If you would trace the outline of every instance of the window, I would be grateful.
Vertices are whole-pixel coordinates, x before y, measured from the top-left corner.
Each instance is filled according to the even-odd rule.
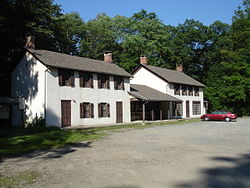
[[[172,113],[173,111],[173,116],[177,116],[175,115],[179,116],[182,116],[183,114],[183,107],[182,102],[178,102],[178,103],[173,102],[172,110],[173,108]]]
[[[178,84],[174,84],[174,94],[176,95],[180,95],[180,85]]]
[[[62,69],[60,69],[58,70],[59,84],[61,86],[69,86],[74,87],[75,81],[74,75],[74,71]]]
[[[93,75],[92,73],[84,72],[79,72],[80,83],[80,87],[94,88],[93,87]]]
[[[109,77],[110,76],[106,75],[99,74],[98,77],[98,88],[105,88],[109,89],[110,85],[109,87]]]
[[[201,113],[201,106],[200,101],[193,101],[193,115],[200,115]]]
[[[193,96],[193,86],[188,86],[188,94],[189,96]]]
[[[122,77],[114,76],[114,89],[117,90],[124,90],[124,78]]]
[[[80,103],[80,118],[94,118],[94,105],[93,103],[83,102],[85,103]]]
[[[195,86],[194,88],[194,92],[195,96],[199,96],[199,87]]]
[[[98,106],[98,114],[99,118],[102,117],[110,117],[110,104],[106,103],[99,103]]]
[[[186,85],[182,85],[182,95],[187,95],[187,86]]]

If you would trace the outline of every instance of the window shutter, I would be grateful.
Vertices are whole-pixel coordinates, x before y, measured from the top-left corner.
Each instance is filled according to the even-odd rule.
[[[93,81],[93,74],[90,74],[90,84],[91,88],[94,88]]]
[[[63,86],[63,77],[62,72],[59,68],[58,70],[58,74],[59,82],[59,86]]]
[[[94,118],[94,104],[92,102],[90,108],[91,109],[90,112],[91,118]]]
[[[108,105],[106,107],[107,111],[108,112],[106,112],[108,117],[110,117],[110,104],[109,103],[105,104]]]
[[[71,71],[70,82],[70,84],[73,88],[75,86],[75,82],[74,71]]]
[[[83,83],[84,83],[83,77],[83,73],[81,72],[79,72],[80,83],[80,87],[84,87]]]
[[[122,86],[122,90],[124,90],[125,89],[124,84],[124,78],[122,78],[121,82]]]
[[[80,103],[80,118],[83,118],[83,103]]]
[[[114,89],[117,90],[118,88],[117,76],[116,78],[114,75]]]
[[[99,103],[98,106],[98,116],[100,119],[101,115],[101,103]]]
[[[98,88],[102,88],[101,85],[101,77],[102,76],[98,75]]]
[[[111,89],[110,88],[109,76],[107,76],[106,85],[107,89]]]

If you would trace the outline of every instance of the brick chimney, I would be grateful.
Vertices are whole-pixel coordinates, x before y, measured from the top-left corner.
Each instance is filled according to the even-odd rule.
[[[176,67],[176,71],[179,72],[183,72],[183,65],[181,64],[177,64]]]
[[[26,42],[25,47],[29,49],[35,49],[35,36],[29,36],[26,38]]]
[[[105,52],[104,55],[104,62],[108,63],[112,63],[113,62],[112,59],[112,53],[110,52]]]
[[[148,60],[146,56],[140,56],[140,64],[147,65],[148,65]]]

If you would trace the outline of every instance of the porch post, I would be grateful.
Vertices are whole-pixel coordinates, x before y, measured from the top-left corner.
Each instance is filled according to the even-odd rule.
[[[161,101],[160,105],[161,103],[160,107],[161,105],[160,112],[160,120],[162,120],[163,119],[162,108],[163,105]]]
[[[175,102],[175,117],[177,120],[177,102]]]
[[[168,116],[167,119],[170,119],[171,114],[170,107],[170,102],[167,102],[167,112]],[[172,103],[171,102],[171,104],[172,104]]]
[[[154,112],[153,108],[151,112],[152,120],[153,122],[154,120]]]
[[[142,104],[143,110],[143,115],[142,113],[143,119],[143,123],[145,120],[145,103]]]

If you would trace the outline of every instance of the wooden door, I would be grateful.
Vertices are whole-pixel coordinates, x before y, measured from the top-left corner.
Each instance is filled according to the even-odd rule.
[[[122,102],[116,102],[116,122],[118,123],[122,123],[123,121],[123,106]]]
[[[71,101],[69,100],[62,100],[61,103],[61,123],[62,127],[72,126],[71,125]]]
[[[186,104],[186,117],[190,117],[190,110],[189,105],[189,101],[187,99]]]

